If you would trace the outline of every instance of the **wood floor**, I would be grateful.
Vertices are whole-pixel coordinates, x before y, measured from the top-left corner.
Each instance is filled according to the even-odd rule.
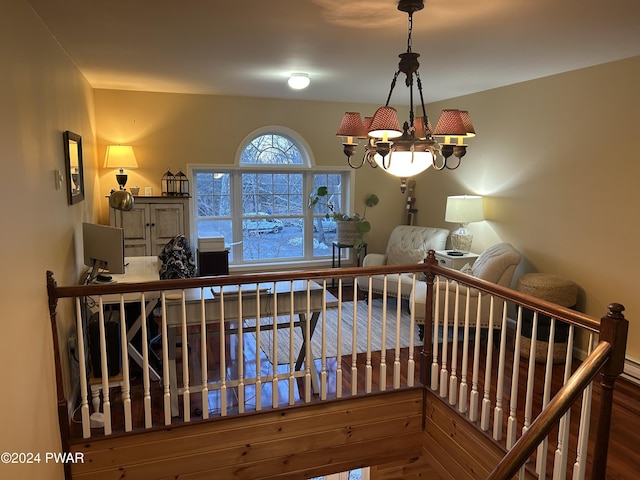
[[[640,452],[637,448],[640,444],[640,387],[620,378],[616,385],[609,450],[607,479],[633,479],[640,478]],[[260,351],[256,352],[255,337],[251,334],[245,334],[244,363],[247,377],[256,373],[257,363],[256,359],[260,358],[260,369],[263,375],[270,375],[272,367],[265,355]],[[158,382],[152,382],[152,405],[159,406],[153,410],[153,425],[163,425],[162,400],[162,390]],[[112,389],[111,397],[114,432],[123,431],[122,404],[117,389]],[[350,377],[351,356],[341,359],[344,376],[343,389],[344,395],[350,395],[352,379]],[[218,414],[221,404],[219,391],[209,392],[207,409],[212,416]],[[201,417],[203,408],[200,393],[192,393],[190,409],[192,419]],[[287,404],[290,396],[288,381],[279,381],[278,386],[278,403],[281,407]],[[262,389],[261,402],[263,408],[271,408],[273,396],[272,385],[268,382]],[[141,402],[132,402],[134,426],[142,427],[144,415]],[[142,398],[142,389],[139,372],[133,371],[132,398]],[[237,389],[228,389],[226,399],[230,414],[237,410]],[[594,388],[594,404],[591,433],[595,434],[595,418],[599,401],[600,388],[597,384]],[[332,379],[339,363],[334,358],[327,360],[328,377]],[[245,395],[250,400],[248,409],[255,408],[255,389],[247,388]],[[526,363],[521,362],[520,391],[524,391],[526,378]],[[293,386],[295,399],[299,400],[304,389],[301,379]],[[72,438],[79,438],[81,433],[79,424],[73,423]],[[212,376],[219,370],[215,361],[208,366]],[[229,370],[233,370],[235,360],[228,356],[227,363]],[[358,355],[359,371],[365,363],[364,355]],[[357,381],[359,392],[363,387],[364,378],[360,375]],[[189,356],[197,360],[199,353],[195,347]],[[328,385],[330,393],[335,394],[336,387],[335,382]],[[374,370],[379,363],[379,352],[373,358]],[[379,375],[374,371],[374,389],[376,389]],[[287,372],[288,366],[278,366],[278,372]],[[415,349],[415,357],[419,360],[419,349]],[[408,356],[408,349],[403,349],[403,357]],[[92,435],[99,435],[99,431],[93,430]],[[232,345],[226,351],[235,351]],[[212,358],[216,358],[216,352],[212,351]],[[578,418],[577,414],[572,416],[572,421]],[[320,359],[315,364],[320,369]],[[181,400],[180,404],[181,416],[183,406]],[[173,420],[180,422],[179,418]]]

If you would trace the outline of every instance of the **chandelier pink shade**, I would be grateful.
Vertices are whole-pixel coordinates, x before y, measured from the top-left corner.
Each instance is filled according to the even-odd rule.
[[[448,109],[442,111],[437,123],[434,135],[439,136],[466,136],[467,131],[462,120],[462,117],[459,110],[453,109]]]
[[[398,118],[396,109],[388,106],[384,106],[377,109],[372,119],[368,134],[370,137],[383,138],[385,135],[389,138],[396,138],[402,135],[402,129]]]
[[[341,136],[347,137],[351,137],[366,138],[367,134],[359,113],[357,112],[346,112],[344,115],[337,132],[336,135]]]
[[[461,110],[460,112],[461,118],[467,134],[466,136],[471,137],[476,135],[470,116],[468,112],[469,111]]]
[[[425,131],[424,121],[423,117],[417,117],[414,119],[415,137],[420,139],[424,139],[432,134],[432,128],[431,124],[429,120],[427,120],[427,128]]]

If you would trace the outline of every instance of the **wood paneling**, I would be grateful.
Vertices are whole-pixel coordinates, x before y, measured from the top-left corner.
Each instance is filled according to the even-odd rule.
[[[74,444],[71,450],[85,452],[85,462],[72,467],[73,478],[83,479],[154,478],[232,478],[248,479],[263,478],[306,478],[310,476],[389,461],[400,461],[408,463],[420,455],[422,448],[422,417],[423,391],[419,388],[334,401],[283,410],[275,410],[154,430],[148,433],[130,435],[126,434]]]

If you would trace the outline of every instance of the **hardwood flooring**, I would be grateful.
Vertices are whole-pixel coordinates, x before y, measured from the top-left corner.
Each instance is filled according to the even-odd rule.
[[[616,385],[608,458],[607,479],[615,480],[640,478],[640,453],[637,448],[640,443],[640,387],[624,379],[619,379]],[[272,374],[272,366],[262,351],[256,351],[255,337],[251,334],[245,334],[244,365],[246,378],[254,375],[259,368],[263,376]],[[123,409],[119,389],[111,390],[111,398],[114,432],[124,431]],[[352,381],[356,381],[359,392],[364,388],[364,376],[360,374],[356,380],[351,378],[351,356],[342,358],[343,380],[343,395],[350,395]],[[152,382],[151,392],[153,411],[153,425],[163,425],[164,419],[162,411],[162,387],[156,382]],[[289,381],[278,381],[276,396],[278,405],[283,406],[288,403],[291,395]],[[260,399],[262,408],[271,408],[274,398],[273,383],[264,383]],[[203,408],[201,396],[199,392],[191,394],[190,410],[192,419],[201,417]],[[142,427],[144,423],[143,401],[132,401],[132,414],[135,427]],[[210,391],[208,397],[208,403],[206,407],[213,417],[221,407],[220,391]],[[226,393],[226,401],[230,415],[238,410],[238,390],[230,387]],[[132,398],[141,399],[143,394],[140,372],[133,368]],[[597,382],[594,387],[591,437],[594,437],[600,393],[600,388]],[[380,357],[379,351],[372,357],[374,390],[378,388],[379,376],[377,369]],[[256,387],[246,387],[245,395],[249,402],[248,409],[256,408]],[[526,379],[526,362],[520,361],[519,391],[524,392]],[[293,398],[298,402],[305,387],[300,379],[293,384]],[[336,358],[327,359],[328,377],[332,379],[338,366]],[[233,372],[238,360],[227,354],[226,362],[228,371]],[[72,423],[71,438],[81,438],[81,431],[79,423]],[[219,371],[219,362],[214,359],[209,366],[210,376]],[[362,353],[357,360],[358,372],[364,371],[365,357]],[[195,347],[189,352],[190,358],[197,360],[199,353],[197,349],[198,342],[192,342]],[[210,358],[217,359],[216,344],[211,344]],[[337,385],[333,382],[328,385],[329,394],[335,395]],[[561,381],[563,365],[559,365],[559,373],[554,372],[554,377]],[[235,351],[232,343],[238,339],[230,338],[227,352]],[[277,366],[279,372],[286,373],[289,366]],[[419,347],[414,352],[416,361],[419,365]],[[408,349],[402,349],[403,361],[408,355]],[[578,410],[571,417],[572,422],[577,422]],[[536,370],[536,381],[543,381],[538,378],[542,368]],[[315,365],[320,372],[321,365],[318,359]],[[93,429],[91,435],[99,435],[99,430]],[[508,397],[504,404],[508,414]],[[194,378],[199,378],[198,372],[193,372]],[[180,399],[181,415],[183,406]],[[179,422],[181,417],[172,420]],[[193,360],[192,365],[198,364]]]

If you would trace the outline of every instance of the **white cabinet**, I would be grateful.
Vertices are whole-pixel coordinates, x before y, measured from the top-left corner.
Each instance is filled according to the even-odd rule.
[[[151,197],[137,196],[132,211],[121,211],[110,208],[110,225],[124,228],[125,242],[125,256],[153,256],[158,255],[166,244],[177,235],[184,234],[190,242],[189,216],[189,197]]]

